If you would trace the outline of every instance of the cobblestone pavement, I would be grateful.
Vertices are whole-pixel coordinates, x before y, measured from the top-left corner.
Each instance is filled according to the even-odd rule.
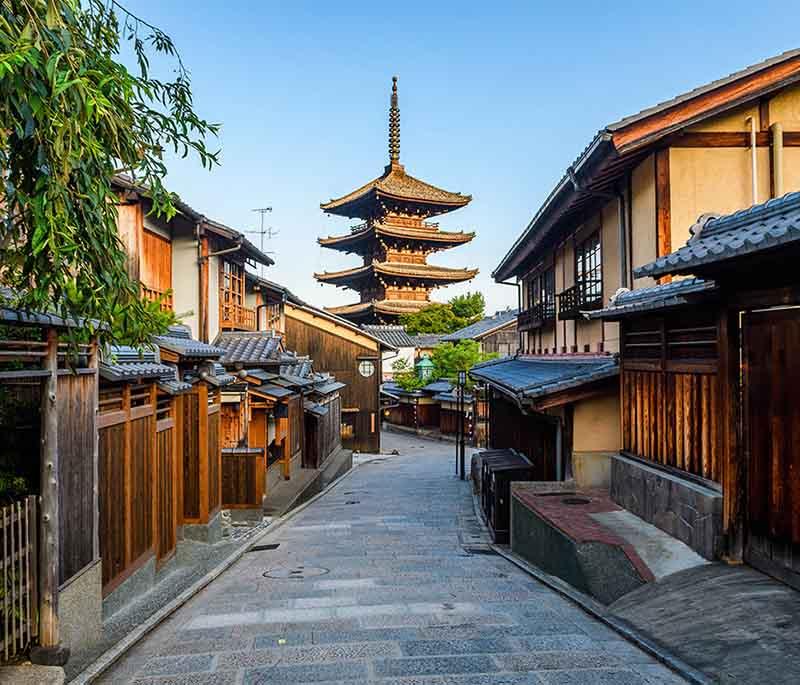
[[[251,552],[142,641],[102,679],[102,683],[205,684],[378,683],[385,685],[520,685],[665,684],[685,682],[572,604],[496,555],[471,553],[464,548],[478,531],[468,486],[453,476],[453,445],[385,434],[383,450],[399,449],[400,456],[381,457],[360,467],[349,477],[262,542],[280,544],[277,549]]]

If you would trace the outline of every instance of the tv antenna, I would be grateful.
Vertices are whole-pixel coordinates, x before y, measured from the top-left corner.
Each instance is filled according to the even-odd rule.
[[[272,212],[272,207],[262,207],[251,210],[260,214],[260,226],[259,230],[245,231],[245,233],[256,234],[260,235],[260,252],[267,254],[272,254],[275,252],[265,253],[264,246],[265,237],[270,240],[279,234],[279,231],[274,229],[270,226],[265,229],[265,215]],[[259,267],[259,275],[263,277],[263,271],[264,265],[260,264]]]

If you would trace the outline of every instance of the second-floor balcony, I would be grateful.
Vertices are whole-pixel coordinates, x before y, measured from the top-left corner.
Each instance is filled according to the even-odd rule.
[[[602,281],[598,279],[586,279],[580,281],[573,286],[561,292],[558,296],[558,308],[559,318],[563,320],[581,318],[581,312],[602,309]]]
[[[531,330],[540,328],[548,322],[555,319],[555,301],[539,302],[528,309],[520,312],[517,318],[517,326],[519,331]]]
[[[172,311],[173,307],[173,303],[171,291],[167,290],[160,290],[141,283],[142,298],[150,302],[160,301],[160,307],[162,311]]]
[[[220,303],[220,328],[224,330],[234,330],[253,331],[257,330],[256,310],[233,303]]]

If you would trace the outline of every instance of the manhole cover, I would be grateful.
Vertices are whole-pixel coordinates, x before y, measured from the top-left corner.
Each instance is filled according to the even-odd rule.
[[[568,505],[585,505],[590,503],[591,501],[590,499],[583,497],[567,497],[561,500],[562,503]]]
[[[296,567],[283,567],[271,569],[263,573],[263,577],[277,579],[291,579],[302,580],[307,578],[320,576],[329,573],[329,569],[317,567],[294,566]]]

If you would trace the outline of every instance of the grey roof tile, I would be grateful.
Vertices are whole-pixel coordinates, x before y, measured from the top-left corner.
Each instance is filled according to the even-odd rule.
[[[800,242],[800,192],[794,192],[725,216],[704,216],[692,229],[693,235],[683,247],[634,270],[636,277],[655,277],[667,274],[703,272],[703,268],[733,259],[765,252],[791,244]]]
[[[410,336],[415,347],[420,348],[425,348],[434,347],[439,344],[444,336],[444,334],[418,334],[416,335]]]
[[[244,364],[248,365],[269,364],[277,364],[288,361],[295,361],[293,356],[286,357],[282,354],[281,337],[274,334],[270,331],[246,332],[226,332],[219,333],[213,345],[222,349],[223,353],[221,361],[225,364]]]
[[[464,339],[476,339],[495,329],[503,327],[515,321],[518,313],[517,309],[509,309],[504,311],[498,311],[494,315],[484,318],[477,322],[442,337],[442,342],[457,342]]]
[[[393,325],[363,324],[361,328],[373,336],[395,347],[414,347],[414,340],[408,334],[403,326],[399,325]]]
[[[602,319],[611,320],[638,313],[659,310],[684,305],[703,297],[717,289],[717,285],[712,281],[695,278],[685,278],[661,285],[622,292],[603,309],[585,313],[589,319]]]
[[[608,356],[565,358],[555,357],[549,359],[538,357],[507,357],[482,363],[473,367],[469,373],[472,377],[486,382],[496,388],[521,400],[534,399],[545,395],[618,375],[619,367],[616,358]]]
[[[153,342],[158,346],[182,357],[197,359],[217,359],[224,353],[223,349],[198,340],[192,339],[190,329],[182,325],[170,326],[165,335],[153,337]]]
[[[102,379],[113,382],[125,382],[140,379],[150,379],[169,378],[175,375],[175,368],[161,363],[154,348],[144,348],[140,349],[128,346],[114,346],[105,350],[99,365],[99,374]]]

